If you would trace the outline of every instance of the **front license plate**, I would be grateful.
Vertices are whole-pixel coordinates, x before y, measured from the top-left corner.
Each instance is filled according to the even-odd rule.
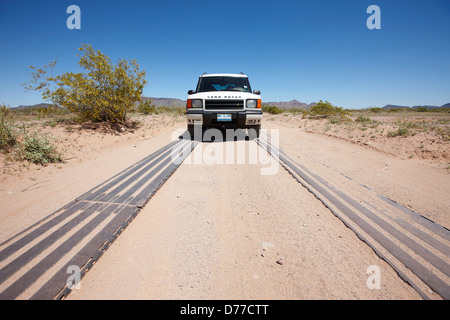
[[[232,119],[232,118],[231,114],[218,114],[217,117],[217,121],[231,121]]]

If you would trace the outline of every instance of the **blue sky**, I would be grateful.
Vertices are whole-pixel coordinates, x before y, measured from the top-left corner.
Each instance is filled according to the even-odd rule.
[[[415,0],[339,0],[219,1],[144,1],[130,0],[90,1],[62,0],[46,1],[0,0],[0,38],[2,46],[0,53],[0,102],[12,107],[43,102],[40,93],[25,92],[21,84],[30,80],[30,66],[40,67],[52,60],[58,60],[55,73],[78,72],[78,48],[84,43],[91,45],[115,61],[120,58],[137,59],[142,69],[146,70],[148,84],[144,91],[144,96],[186,99],[187,90],[194,89],[199,75],[203,73],[246,73],[250,78],[252,88],[261,90],[263,101],[289,101],[294,99],[308,103],[326,99],[335,105],[350,108],[382,107],[387,104],[408,105],[441,105],[450,102],[450,0],[419,1]],[[81,30],[69,30],[66,26],[67,6],[77,4],[81,10]],[[365,10],[373,4],[381,8],[381,30],[369,30],[365,24],[370,15]]]

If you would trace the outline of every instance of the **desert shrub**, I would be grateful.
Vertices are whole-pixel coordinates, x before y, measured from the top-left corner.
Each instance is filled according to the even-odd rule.
[[[384,111],[384,109],[382,108],[376,107],[372,107],[368,109],[370,110],[368,111],[375,113],[380,113]]]
[[[329,117],[328,123],[333,124],[341,124],[349,119],[346,118],[333,116],[331,117]]]
[[[446,141],[450,141],[450,128],[446,127],[437,127],[436,130],[437,133],[442,136],[443,140]]]
[[[145,114],[152,114],[156,112],[156,106],[151,104],[151,100],[146,100],[146,101],[142,103],[137,107],[137,111],[140,113]]]
[[[9,117],[9,109],[4,105],[0,105],[0,150],[6,152],[17,143],[17,130],[15,126],[13,121]]]
[[[326,101],[324,103],[321,99],[319,102],[312,106],[311,107],[309,113],[309,117],[312,118],[324,118],[333,117],[340,120],[349,120],[348,116],[349,112],[340,107],[333,106],[330,102]]]
[[[420,106],[417,108],[418,113],[419,112],[426,112],[429,110],[427,108]]]
[[[63,160],[61,153],[57,152],[56,148],[50,137],[47,135],[41,135],[36,132],[30,133],[24,132],[24,141],[19,147],[16,154],[16,158],[19,160],[26,160],[38,164],[45,165],[51,163],[62,162]]]
[[[43,98],[63,107],[77,115],[79,121],[109,122],[113,123],[125,121],[127,112],[134,107],[134,103],[141,101],[142,90],[146,84],[145,71],[140,71],[139,66],[136,60],[129,60],[119,59],[117,64],[112,64],[110,58],[103,54],[99,50],[95,50],[89,45],[84,45],[78,49],[83,52],[79,60],[80,67],[84,69],[86,73],[77,73],[67,72],[55,77],[51,76],[56,60],[41,68],[29,67],[33,69],[31,82],[24,84],[26,90],[33,90],[42,91]]]
[[[362,115],[358,116],[355,120],[355,122],[362,123],[372,122],[370,121],[372,120],[368,117],[366,117]]]
[[[279,114],[284,112],[284,111],[276,106],[267,105],[263,105],[262,107],[262,111],[271,114]]]
[[[12,151],[13,156],[12,159],[23,161],[24,160],[43,165],[50,163],[61,162],[63,161],[62,154],[57,151],[55,145],[52,141],[51,137],[37,133],[38,132],[29,133],[26,129],[25,124],[20,130],[16,125],[8,116],[9,111],[7,107],[1,104],[0,109],[0,151],[8,152]]]
[[[411,121],[405,120],[398,120],[397,123],[397,129],[393,131],[388,132],[388,136],[391,137],[403,136],[403,137],[407,136],[410,132],[410,130],[413,126],[413,124]]]
[[[408,108],[409,109],[405,108],[390,108],[389,110],[388,108],[388,113],[406,112],[407,111],[410,109]]]

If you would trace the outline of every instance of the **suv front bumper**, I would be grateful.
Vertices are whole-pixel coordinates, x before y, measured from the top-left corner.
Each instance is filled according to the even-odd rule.
[[[190,109],[186,112],[187,125],[201,124],[204,127],[217,128],[221,127],[234,128],[246,128],[254,126],[258,126],[261,124],[262,116],[263,114],[261,110],[253,110],[231,111],[207,111],[200,109],[196,110]],[[217,114],[227,114],[231,115],[231,121],[217,121]]]

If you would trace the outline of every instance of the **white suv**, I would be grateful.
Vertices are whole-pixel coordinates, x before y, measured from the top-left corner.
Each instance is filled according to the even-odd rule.
[[[199,76],[199,80],[195,91],[189,89],[186,108],[187,128],[192,138],[194,137],[194,127],[197,125],[203,128],[241,128],[254,129],[257,138],[260,132],[262,116],[260,90],[252,90],[247,76],[243,74],[205,74]]]

